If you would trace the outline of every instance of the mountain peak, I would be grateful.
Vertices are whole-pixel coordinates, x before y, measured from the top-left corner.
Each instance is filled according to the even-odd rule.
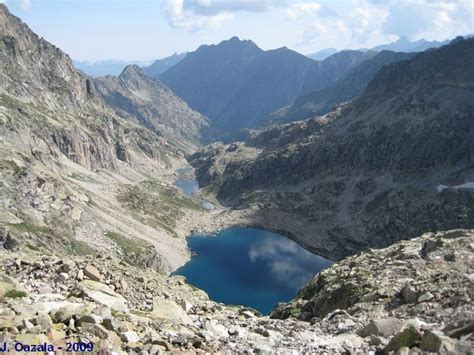
[[[249,40],[241,39],[237,36],[234,36],[229,39],[223,41],[216,45],[218,47],[231,47],[235,48],[240,47],[259,48],[253,41]]]
[[[120,74],[119,77],[122,78],[129,78],[133,77],[134,78],[141,77],[145,77],[145,75],[143,71],[138,65],[134,64],[129,64],[131,65],[127,65]]]

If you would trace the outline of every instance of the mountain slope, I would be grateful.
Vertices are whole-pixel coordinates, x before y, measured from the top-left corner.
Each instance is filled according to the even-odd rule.
[[[35,34],[15,16],[11,15],[5,5],[0,5],[0,230],[3,237],[8,236],[10,247],[52,250],[65,254],[99,254],[119,257],[127,263],[150,267],[165,272],[176,268],[185,262],[188,256],[184,237],[191,226],[177,222],[182,218],[201,213],[200,207],[180,194],[171,184],[175,177],[174,169],[186,164],[181,153],[163,138],[136,124],[120,118],[98,95],[92,79],[75,70],[69,57],[60,50]]]
[[[192,152],[201,144],[203,132],[209,125],[207,119],[200,114],[190,109],[181,99],[176,96],[166,87],[158,81],[148,78],[139,67],[134,64],[125,68],[121,74],[117,77],[108,76],[94,79],[94,84],[97,90],[107,104],[115,110],[117,114],[132,121],[136,121],[166,139],[185,152]]]
[[[334,54],[338,52],[336,49],[332,48],[326,48],[328,49],[323,49],[319,51],[314,53],[308,54],[306,56],[314,60],[319,61],[323,60]]]
[[[268,129],[247,142],[226,146],[215,144],[194,155],[192,163],[197,169],[200,183],[230,206],[249,211],[253,216],[249,223],[284,232],[312,250],[330,257],[340,257],[364,248],[388,245],[399,239],[417,235],[422,232],[474,226],[474,191],[468,187],[445,189],[439,185],[455,186],[474,181],[473,157],[474,151],[474,40],[460,40],[450,45],[418,54],[410,60],[394,63],[384,67],[374,78],[363,95],[351,103],[322,117]]]
[[[148,66],[142,68],[144,73],[151,78],[154,78],[167,70],[178,63],[180,61],[188,54],[186,53],[176,53],[172,55],[162,59],[158,59]]]
[[[319,90],[310,92],[296,99],[292,105],[282,108],[261,121],[259,125],[266,125],[287,123],[312,117],[325,114],[334,109],[335,105],[352,99],[362,94],[366,88],[368,84],[382,67],[391,63],[411,58],[414,54],[402,53],[398,53],[387,51],[382,51],[373,57],[363,62],[350,70],[340,79],[333,85]]]
[[[249,127],[258,119],[291,102],[303,93],[328,86],[334,82],[353,66],[370,57],[371,53],[364,53],[356,51],[346,51],[338,53],[322,62],[317,62],[286,48],[267,51],[263,51],[250,41],[242,41],[234,37],[217,45],[201,46],[197,51],[190,53],[180,62],[161,75],[159,79],[185,101],[194,109],[209,118],[217,127],[225,129],[236,129]]]

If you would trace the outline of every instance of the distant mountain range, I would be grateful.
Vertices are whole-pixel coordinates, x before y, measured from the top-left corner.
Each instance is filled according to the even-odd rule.
[[[319,60],[323,60],[334,54],[338,52],[339,51],[333,48],[326,48],[328,49],[323,49],[317,52],[309,54],[306,56],[314,60],[321,61]]]
[[[250,127],[259,119],[279,108],[289,104],[296,98],[310,91],[320,89],[331,85],[351,68],[374,55],[375,53],[355,51],[342,51],[321,62],[315,61],[285,47],[267,51],[260,49],[254,42],[233,37],[216,45],[203,45],[194,52],[188,53],[184,59],[157,77],[188,103],[190,107],[211,119],[216,127],[230,130]]]
[[[161,74],[182,60],[188,53],[176,53],[172,55],[161,59],[155,60],[151,65],[142,67],[143,72],[148,76],[152,78],[156,77],[156,76]]]
[[[143,61],[130,61],[114,60],[92,61],[78,61],[74,60],[73,63],[76,69],[78,69],[89,75],[93,76],[114,75],[119,75],[127,65],[136,64],[141,66],[145,66],[149,64],[149,62]]]
[[[389,44],[381,45],[372,48],[369,50],[376,51],[380,51],[387,50],[399,52],[421,52],[426,50],[430,48],[438,48],[443,45],[448,44],[451,40],[446,40],[441,42],[437,41],[428,41],[424,39],[417,40],[412,42],[406,37],[402,36],[396,41]]]
[[[352,99],[362,94],[369,83],[382,67],[391,63],[411,58],[415,53],[395,52],[384,50],[351,69],[340,79],[334,85],[308,93],[298,98],[290,105],[282,108],[272,114],[268,117],[259,122],[259,126],[287,123],[325,114],[334,109],[335,105]]]

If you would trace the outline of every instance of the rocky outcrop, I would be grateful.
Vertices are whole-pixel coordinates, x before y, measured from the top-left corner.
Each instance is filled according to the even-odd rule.
[[[7,252],[0,248],[0,320],[1,341],[9,345],[22,340],[29,344],[40,342],[62,346],[67,342],[79,338],[97,351],[137,353],[182,351],[186,352],[265,353],[392,353],[429,351],[444,354],[464,353],[473,347],[472,277],[474,270],[472,266],[474,232],[457,230],[435,235],[431,234],[396,244],[384,250],[370,250],[342,261],[323,271],[301,290],[295,300],[277,307],[270,318],[248,308],[237,306],[227,306],[210,301],[204,292],[189,285],[183,277],[167,277],[147,269],[124,264],[113,258],[94,256],[63,258],[47,251]]]
[[[330,258],[339,258],[365,248],[386,246],[402,238],[414,237],[424,232],[474,226],[474,192],[471,188],[437,190],[438,185],[454,186],[473,181],[472,158],[474,151],[473,128],[474,98],[472,88],[474,81],[473,60],[474,40],[461,40],[448,46],[418,54],[410,60],[388,65],[379,72],[360,98],[326,115],[297,123],[272,127],[251,138],[245,143],[209,146],[191,157],[200,183],[231,208],[248,210],[253,214],[257,225],[282,231],[307,247]]]
[[[164,137],[175,146],[186,152],[193,152],[203,143],[205,134],[209,127],[209,122],[204,116],[192,110],[179,98],[160,82],[147,77],[137,65],[131,65],[126,67],[118,77],[108,76],[94,79],[94,84],[97,94],[102,97],[107,104],[114,109],[117,114],[127,119],[138,123],[151,130],[158,135]]]
[[[474,295],[472,259],[474,234],[470,231],[454,230],[435,234],[427,234],[419,238],[401,242],[382,250],[370,250],[348,258],[319,273],[310,283],[300,290],[296,299],[287,304],[281,304],[272,312],[272,317],[277,318],[293,317],[315,323],[338,316],[348,319],[362,321],[357,333],[371,342],[375,342],[387,353],[405,347],[445,354],[461,353],[471,346],[468,339],[472,339],[472,309],[469,305]],[[341,320],[339,328],[343,329],[349,322]],[[357,328],[356,322],[352,321],[349,326]]]

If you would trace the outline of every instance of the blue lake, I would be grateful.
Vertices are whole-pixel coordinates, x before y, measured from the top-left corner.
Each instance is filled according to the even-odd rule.
[[[175,181],[174,185],[181,189],[187,196],[191,197],[194,192],[199,188],[198,182],[195,180],[188,180],[180,179],[176,181]]]
[[[221,231],[215,235],[196,234],[188,237],[188,245],[193,253],[191,260],[173,274],[186,276],[189,283],[206,291],[211,299],[227,304],[243,305],[252,307],[267,315],[278,302],[286,302],[293,298],[299,289],[307,283],[316,273],[332,264],[332,262],[309,252],[287,238],[275,233],[251,228],[237,227]]]

